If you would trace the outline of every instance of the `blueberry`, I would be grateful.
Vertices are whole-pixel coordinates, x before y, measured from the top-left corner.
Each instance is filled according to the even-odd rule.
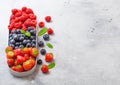
[[[46,41],[50,40],[49,39],[49,35],[48,34],[44,34],[46,35],[43,35],[43,39]]]
[[[33,43],[36,43],[36,40],[32,40]]]
[[[30,36],[31,41],[32,40],[37,38],[34,36]]]
[[[24,45],[21,45],[18,47],[23,48],[24,48]]]
[[[38,61],[37,59],[37,64],[41,65],[42,64],[42,60],[40,58]]]
[[[27,44],[27,40],[23,40],[22,44],[23,42],[23,45],[25,45]]]
[[[43,41],[39,41],[38,43],[39,47],[43,47],[44,46],[44,42]]]
[[[29,28],[28,26],[28,28],[29,33],[32,29],[31,25]]]
[[[30,30],[31,35],[36,35],[36,30]]]
[[[19,34],[21,33],[19,28],[18,30],[17,28],[16,33]]]
[[[36,43],[35,45],[33,42],[32,47],[36,47]]]
[[[20,48],[17,46],[15,46],[15,49]]]
[[[9,38],[12,37],[12,34],[9,34]]]
[[[23,38],[28,39],[28,37],[26,36]]]
[[[11,39],[10,42],[11,44],[15,44],[15,40],[13,39]]]
[[[28,38],[27,43],[31,43],[31,39],[30,41]]]
[[[24,37],[20,37],[19,40],[20,41],[22,42],[24,39]]]
[[[15,41],[18,41],[19,39],[17,35],[14,35],[13,38]]]
[[[12,30],[11,32],[12,34],[17,32],[15,31],[17,30]]]
[[[18,46],[21,44],[18,42],[16,42],[15,45]]]
[[[46,54],[46,50],[45,49],[41,49],[40,52],[43,56],[44,55]]]
[[[27,43],[26,46],[27,47],[32,47],[31,43]]]
[[[13,39],[13,37],[9,37],[9,40]]]
[[[15,48],[15,45],[13,44],[8,45],[12,47]]]

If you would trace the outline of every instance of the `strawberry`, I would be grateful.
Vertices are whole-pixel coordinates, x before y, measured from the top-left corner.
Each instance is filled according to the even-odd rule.
[[[53,60],[53,54],[51,53],[47,53],[45,56],[45,61],[48,62],[52,62]]]
[[[11,69],[15,71],[16,71],[16,67],[14,66],[12,66]]]
[[[16,65],[15,68],[17,72],[23,72],[24,70],[22,65]]]
[[[22,56],[18,55],[16,60],[16,64],[23,64],[21,63],[25,62],[25,58]]]
[[[36,48],[32,48],[32,50],[30,54],[32,55],[30,56],[37,57],[39,53],[39,50]]]
[[[7,63],[9,67],[13,66],[14,64],[14,59],[7,59]]]
[[[29,59],[30,58],[29,54],[24,54],[25,61]]]
[[[14,52],[13,51],[9,51],[7,54],[7,58],[10,59],[10,58],[14,58]]]
[[[32,69],[33,65],[34,64],[30,61],[32,60],[27,60],[27,61],[23,63],[23,66],[24,70],[28,71],[28,70]]]
[[[25,47],[23,50],[24,54],[29,54],[29,48]]]
[[[5,50],[6,53],[10,52],[8,51],[13,51],[13,47],[9,46],[7,46]]]
[[[16,49],[16,53],[17,55],[21,55],[22,57],[23,53],[23,50],[21,48],[17,48],[19,49]]]
[[[51,29],[53,28],[48,28],[47,34],[48,33],[50,35],[54,33],[55,32]]]
[[[48,73],[49,71],[48,66],[46,65],[42,65],[41,70],[43,73]]]

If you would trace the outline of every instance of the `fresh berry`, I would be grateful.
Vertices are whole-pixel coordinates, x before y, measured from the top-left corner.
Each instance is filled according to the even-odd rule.
[[[44,34],[46,35],[43,35],[43,39],[46,41],[50,40],[49,39],[49,35],[48,34]]]
[[[17,55],[21,55],[22,56],[23,54],[23,50],[21,48],[17,48],[19,49],[16,49]]]
[[[27,60],[27,61],[23,63],[23,66],[24,70],[29,71],[27,70],[33,69],[31,68],[35,65],[35,61],[33,60]]]
[[[53,28],[48,28],[47,34],[48,33],[50,35],[54,33],[55,32],[51,29]]]
[[[32,55],[30,56],[37,57],[39,53],[39,52],[37,48],[32,48],[32,50],[30,54]]]
[[[51,20],[51,16],[46,16],[45,18],[46,22],[50,22]]]
[[[39,47],[43,47],[44,46],[44,42],[43,41],[39,41],[38,43]]]
[[[19,64],[21,64],[26,61],[25,60],[24,56],[20,56],[18,55],[16,60],[17,64],[18,65]]]
[[[39,27],[41,27],[41,28],[45,26],[45,23],[41,21],[40,23],[39,21]]]
[[[29,54],[29,48],[26,47],[24,48],[23,49],[24,54]]]
[[[9,46],[7,46],[5,50],[6,53],[10,52],[8,51],[13,51],[13,47]]]
[[[22,7],[21,11],[22,9],[22,11],[26,11],[27,7]]]
[[[29,54],[24,54],[25,61],[29,59],[30,58]]]
[[[10,59],[10,58],[14,58],[14,52],[13,51],[9,51],[8,53],[7,51],[7,58]]]
[[[15,71],[16,71],[16,66],[12,66],[11,69]]]
[[[27,8],[26,13],[28,14],[33,13],[33,10],[29,8]]]
[[[7,63],[9,67],[13,66],[14,64],[14,59],[7,59]]]
[[[42,60],[40,58],[38,61],[37,59],[37,64],[41,65],[42,64]]]
[[[41,49],[40,52],[43,56],[44,55],[46,54],[46,50],[45,49]]]
[[[48,62],[52,62],[53,60],[53,54],[51,53],[47,53],[45,56],[45,61]]]
[[[19,72],[23,72],[24,70],[22,66],[23,65],[16,65],[15,68],[16,71]]]
[[[41,68],[41,71],[44,73],[48,73],[49,71],[48,66],[47,65],[43,65]]]

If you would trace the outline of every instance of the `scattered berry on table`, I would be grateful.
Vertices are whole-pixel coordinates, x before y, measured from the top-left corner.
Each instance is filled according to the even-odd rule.
[[[46,50],[45,49],[41,49],[40,52],[43,56],[44,55],[46,54]]]
[[[50,35],[54,33],[53,29],[52,28],[48,28],[47,34],[48,33]]]
[[[41,65],[42,64],[42,60],[40,59],[38,59],[37,62],[37,64]]]
[[[49,71],[48,66],[46,65],[42,65],[41,70],[43,73],[48,73]]]
[[[50,40],[49,39],[49,35],[48,34],[44,34],[46,35],[43,35],[43,39],[46,41]]]
[[[39,47],[43,47],[44,46],[44,42],[43,41],[39,41],[38,43]]]
[[[41,21],[41,23],[40,21],[38,25],[40,26],[38,27],[42,27],[41,28],[45,26],[45,23]]]
[[[46,22],[51,22],[51,16],[46,16],[45,18]]]

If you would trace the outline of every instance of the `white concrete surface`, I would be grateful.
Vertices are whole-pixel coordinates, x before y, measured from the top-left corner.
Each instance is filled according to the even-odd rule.
[[[0,85],[120,85],[120,0],[1,0],[0,11]],[[34,74],[28,77],[24,78],[17,78],[12,76],[8,70],[6,62],[6,59],[4,51],[5,47],[7,46],[8,34],[7,26],[9,21],[10,12],[12,8],[21,8],[22,6],[26,6],[32,8],[38,17],[38,21],[43,20],[46,15],[51,15],[53,19],[53,22],[46,25],[52,27],[55,31],[55,35],[51,37],[51,42],[52,42],[54,46],[54,50],[50,50],[55,54],[56,67],[50,70],[50,74],[46,75],[41,73],[41,72],[38,68]],[[39,57],[43,58],[43,56]]]

